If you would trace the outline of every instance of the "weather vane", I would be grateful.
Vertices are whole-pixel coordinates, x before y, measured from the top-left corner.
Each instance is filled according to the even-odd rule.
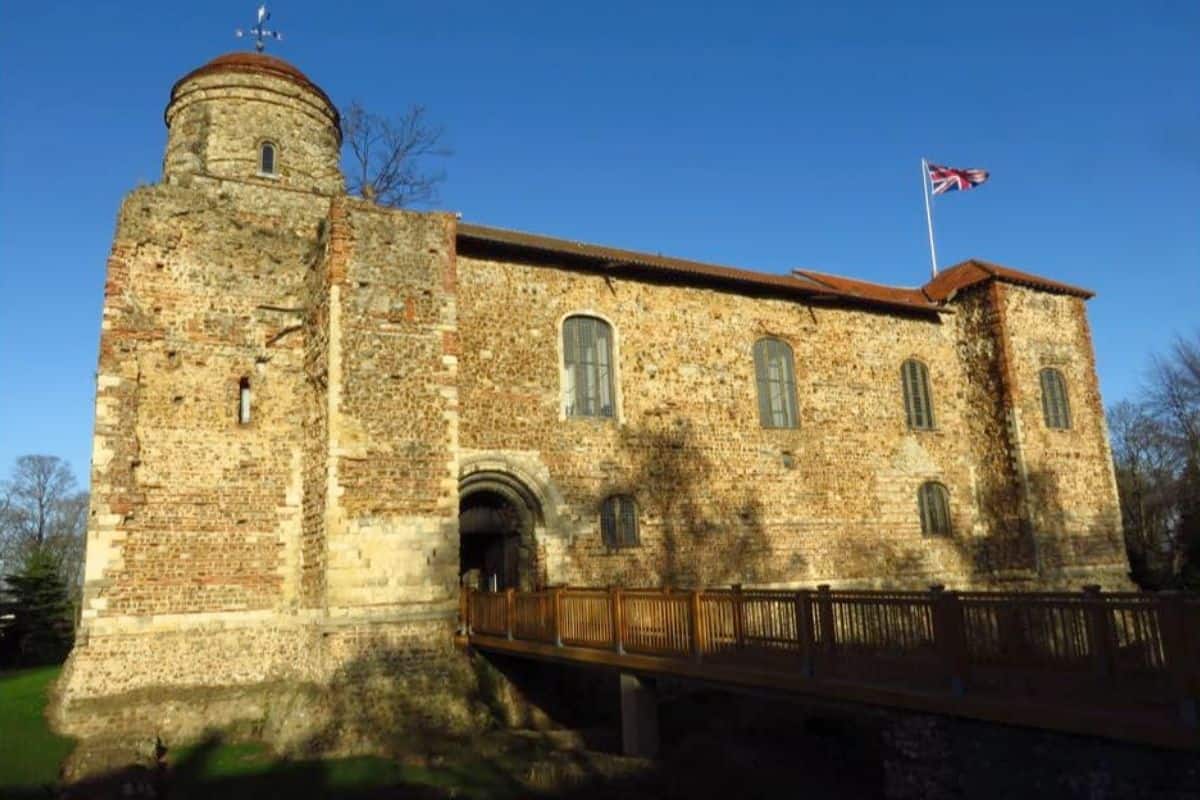
[[[239,28],[235,30],[235,35],[238,39],[248,35],[254,36],[256,52],[263,52],[265,48],[265,40],[272,39],[282,42],[283,36],[280,32],[268,30],[265,26],[271,15],[264,3],[257,9],[257,23],[246,32]]]

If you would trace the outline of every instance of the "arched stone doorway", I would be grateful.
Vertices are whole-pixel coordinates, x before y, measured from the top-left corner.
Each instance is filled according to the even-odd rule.
[[[530,589],[537,585],[536,548],[534,534],[540,519],[540,511],[536,498],[520,481],[505,473],[485,471],[466,475],[460,482],[460,580],[480,589],[502,590],[507,588]]]

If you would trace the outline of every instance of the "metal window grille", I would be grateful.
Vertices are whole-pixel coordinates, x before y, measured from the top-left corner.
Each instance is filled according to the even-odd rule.
[[[756,342],[753,352],[754,358],[760,422],[763,427],[774,428],[795,428],[797,423],[796,396],[792,350],[788,344],[778,339],[765,338]]]
[[[948,492],[942,484],[930,481],[923,484],[920,488],[918,494],[918,501],[919,513],[921,521],[922,533],[928,535],[950,535],[951,531],[948,497]]]
[[[601,508],[601,524],[602,540],[607,548],[614,549],[637,546],[639,541],[637,505],[633,497],[628,495],[614,495],[605,499]]]
[[[1058,369],[1046,368],[1040,371],[1041,392],[1044,417],[1046,426],[1050,428],[1066,429],[1071,427],[1071,419],[1064,377]]]
[[[902,384],[907,423],[910,428],[915,429],[927,430],[934,428],[934,421],[927,367],[921,362],[911,358],[902,364]]]
[[[570,416],[587,416],[610,417],[615,415],[612,357],[612,329],[605,321],[593,317],[577,316],[566,319],[563,325],[563,341],[565,376],[566,414]]]

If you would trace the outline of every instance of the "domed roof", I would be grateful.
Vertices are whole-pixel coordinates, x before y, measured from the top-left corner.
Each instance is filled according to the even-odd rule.
[[[329,107],[334,125],[340,128],[340,118],[337,108],[324,91],[297,68],[288,62],[276,57],[257,52],[235,51],[217,57],[200,67],[186,74],[173,85],[170,98],[174,100],[179,87],[185,82],[202,76],[224,72],[251,73],[263,74],[288,80],[318,96]]]

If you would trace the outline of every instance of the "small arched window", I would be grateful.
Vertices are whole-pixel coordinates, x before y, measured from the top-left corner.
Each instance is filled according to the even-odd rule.
[[[1064,377],[1058,369],[1052,368],[1043,368],[1040,373],[1040,379],[1043,411],[1045,423],[1048,428],[1067,429],[1071,427],[1071,421],[1069,405]]]
[[[902,387],[908,428],[920,430],[928,430],[934,428],[934,420],[927,366],[916,359],[909,359],[902,364]]]
[[[276,146],[271,142],[263,142],[260,144],[259,161],[259,173],[263,175],[276,175]]]
[[[601,529],[603,544],[610,549],[617,549],[637,546],[639,541],[637,504],[631,495],[612,495],[605,499],[601,507]]]
[[[926,535],[950,535],[951,531],[948,491],[941,483],[930,481],[921,485],[918,494],[918,504],[922,533]]]
[[[613,417],[615,413],[615,393],[612,361],[613,335],[611,326],[601,319],[588,316],[571,316],[563,322],[564,381],[565,411],[568,417]]]
[[[796,397],[792,348],[785,342],[772,338],[764,338],[756,342],[753,349],[760,421],[762,426],[768,428],[794,428],[797,424]]]
[[[250,383],[248,378],[244,377],[239,380],[238,424],[249,424],[251,417],[251,404]]]

